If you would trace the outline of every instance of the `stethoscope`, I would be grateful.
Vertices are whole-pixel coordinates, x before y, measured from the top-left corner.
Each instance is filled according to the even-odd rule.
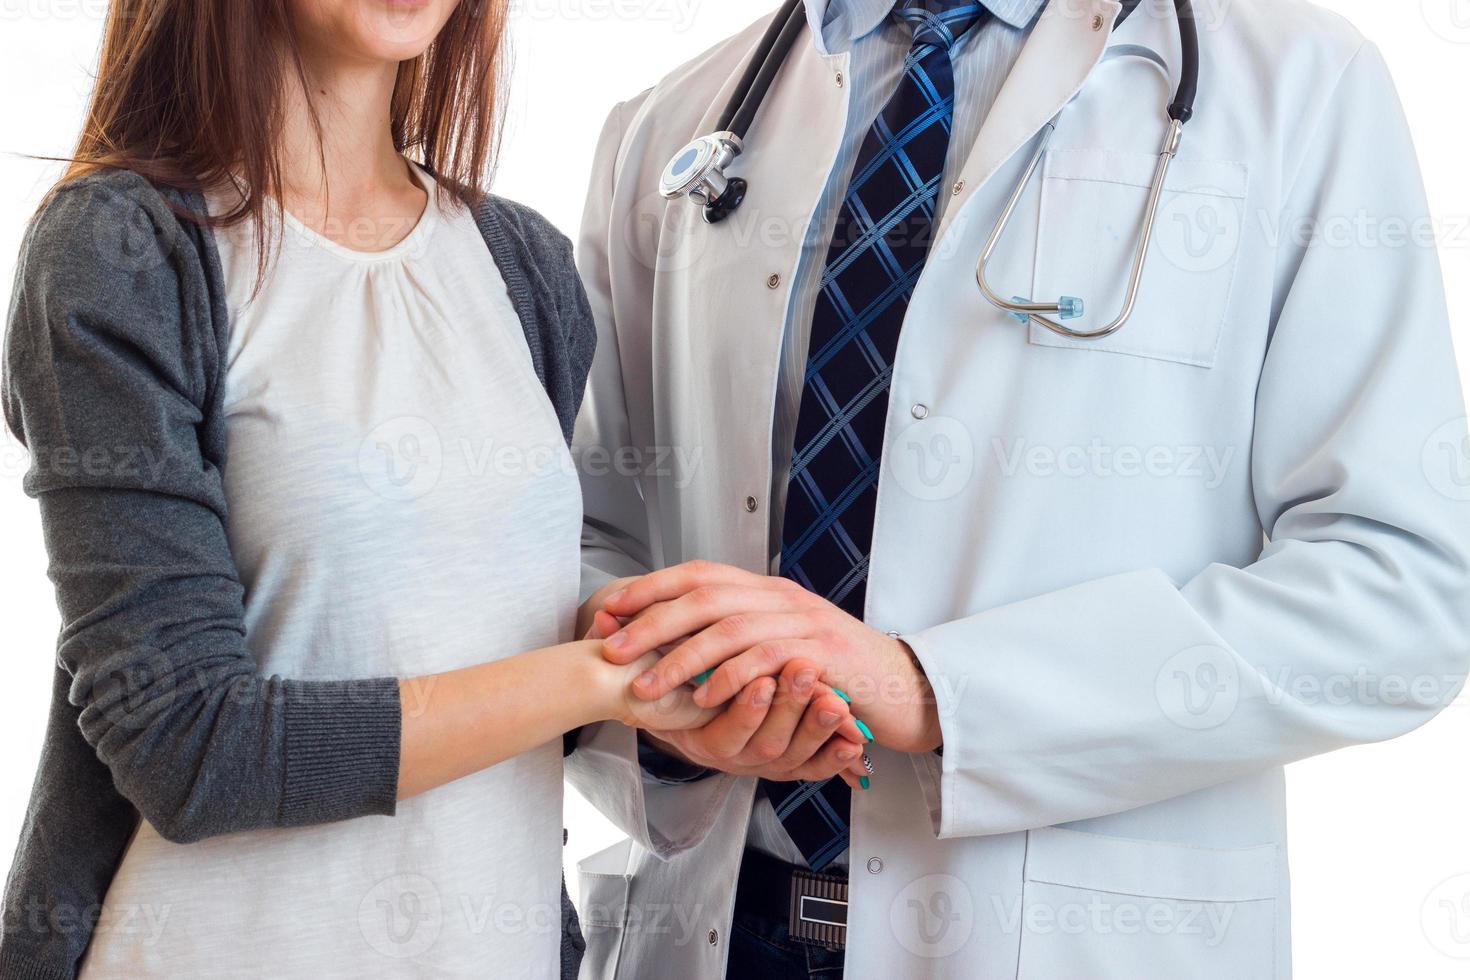
[[[1045,126],[1036,150],[981,253],[976,266],[976,280],[983,295],[994,306],[1024,322],[1032,321],[1066,337],[1088,340],[1113,335],[1129,321],[1135,308],[1170,166],[1180,147],[1183,127],[1193,116],[1199,76],[1199,44],[1190,0],[1174,0],[1181,41],[1181,80],[1167,111],[1169,122],[1152,179],[1122,312],[1108,324],[1091,330],[1075,330],[1060,322],[1082,316],[1085,303],[1080,297],[1063,296],[1053,303],[1038,303],[1022,297],[1007,300],[992,287],[987,278],[988,268],[1026,190],[1034,180],[1056,130],[1061,112]],[[718,120],[716,132],[695,139],[675,155],[660,176],[659,191],[668,200],[686,196],[701,206],[706,223],[720,223],[741,205],[749,186],[743,178],[726,176],[725,170],[743,150],[745,134],[806,20],[802,0],[786,0],[763,35]],[[1139,6],[1141,0],[1124,0],[1115,29]]]

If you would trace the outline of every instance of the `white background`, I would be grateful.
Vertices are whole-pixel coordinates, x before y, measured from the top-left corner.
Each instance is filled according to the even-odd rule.
[[[1344,751],[1290,768],[1291,828],[1297,976],[1304,978],[1396,977],[1435,980],[1470,976],[1470,701],[1463,697],[1427,728],[1390,744]],[[577,228],[591,147],[611,104],[652,84],[661,74],[742,27],[772,0],[515,0],[515,68],[509,125],[496,190],[539,209],[570,234]],[[1470,91],[1470,0],[1327,0],[1381,46],[1395,72],[1417,139],[1440,235],[1462,372],[1470,359],[1470,137],[1465,124],[1464,94]],[[90,82],[105,4],[102,0],[0,0],[0,306],[8,306],[12,264],[26,220],[59,168],[24,156],[66,154],[74,142]],[[6,865],[22,819],[47,712],[56,620],[34,504],[19,489],[25,454],[8,434],[0,443],[0,645],[5,673],[0,686],[0,856]],[[580,800],[569,801],[570,862],[615,840],[611,827]],[[1229,92],[1202,93],[1202,111]]]

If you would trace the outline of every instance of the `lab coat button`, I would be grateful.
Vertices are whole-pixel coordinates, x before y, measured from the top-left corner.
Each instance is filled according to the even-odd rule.
[[[843,87],[844,83],[844,78],[843,73],[839,71],[835,75],[835,83],[839,88]]]
[[[880,858],[875,856],[870,858],[867,862],[867,868],[870,873],[875,875],[881,873],[883,869],[883,862]]]
[[[718,931],[715,929],[710,929],[707,936],[709,945],[714,946],[718,945]]]
[[[925,405],[921,403],[917,403],[912,406],[911,411],[913,418],[920,420],[926,419],[929,414],[929,408]]]
[[[957,196],[962,193],[966,185],[965,179],[961,178],[952,186],[952,195]]]
[[[757,511],[759,503],[757,498],[754,496],[747,496],[744,502],[745,510],[749,513],[753,513]]]
[[[1092,29],[1095,33],[1103,28],[1105,22],[1102,16],[1098,15],[1093,18],[1092,25]]]
[[[768,288],[775,290],[780,285],[781,279],[780,275],[776,273],[772,273],[768,278],[767,283]]]

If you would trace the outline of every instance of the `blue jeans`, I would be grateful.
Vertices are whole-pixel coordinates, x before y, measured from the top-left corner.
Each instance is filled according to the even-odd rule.
[[[729,947],[728,980],[842,980],[845,953],[841,950],[833,951],[791,940],[786,920],[758,910],[744,909],[737,904]]]

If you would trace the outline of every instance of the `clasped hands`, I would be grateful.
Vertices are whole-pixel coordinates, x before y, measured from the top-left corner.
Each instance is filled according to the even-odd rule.
[[[603,658],[619,666],[644,661],[646,666],[630,684],[628,721],[642,728],[660,750],[700,766],[781,781],[842,778],[855,788],[864,774],[864,748],[869,739],[898,752],[935,750],[942,740],[932,692],[917,659],[904,642],[874,629],[790,580],[697,560],[609,585],[585,603],[580,620],[586,637],[602,640]],[[682,688],[702,711],[699,727],[664,730],[650,705],[664,704]]]

